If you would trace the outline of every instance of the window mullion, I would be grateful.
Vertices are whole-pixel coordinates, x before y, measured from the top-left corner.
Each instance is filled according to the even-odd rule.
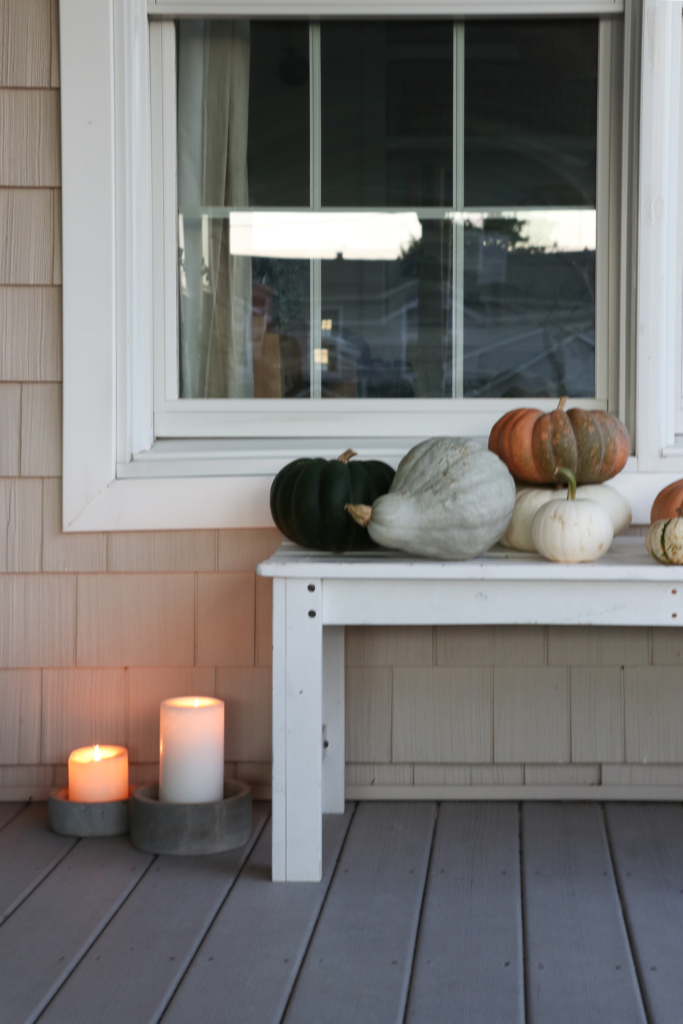
[[[310,205],[312,210],[320,210],[321,206],[321,35],[319,22],[311,22],[309,28],[309,75],[310,115]],[[310,397],[318,400],[321,396],[322,365],[321,330],[322,305],[321,300],[321,259],[312,259],[310,263],[310,341],[309,345],[310,359]]]
[[[453,203],[457,214],[462,214],[464,207],[464,139],[465,23],[454,23],[453,42]],[[464,394],[464,224],[461,216],[455,216],[453,225],[454,237],[452,337],[452,397],[461,399]]]

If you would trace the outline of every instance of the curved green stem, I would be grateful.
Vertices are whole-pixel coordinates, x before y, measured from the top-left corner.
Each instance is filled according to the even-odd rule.
[[[576,496],[577,482],[574,473],[566,467],[560,467],[555,471],[555,476],[563,477],[568,483],[568,500],[575,500]]]

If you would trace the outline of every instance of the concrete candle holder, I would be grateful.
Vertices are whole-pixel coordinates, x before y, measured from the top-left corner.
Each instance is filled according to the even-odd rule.
[[[139,787],[134,791],[131,801],[131,839],[134,846],[146,852],[161,854],[194,855],[223,852],[245,844],[251,834],[251,793],[248,786],[239,782],[225,782],[223,800],[198,803],[163,803],[159,801],[157,785]]]
[[[98,837],[118,835],[130,831],[130,795],[128,799],[94,803],[70,801],[68,787],[53,790],[49,795],[48,806],[48,819],[51,830],[59,834],[78,837]]]

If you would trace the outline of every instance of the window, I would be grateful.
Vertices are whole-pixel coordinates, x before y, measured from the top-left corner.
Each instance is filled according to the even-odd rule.
[[[676,443],[678,396],[673,340],[680,318],[677,234],[681,0],[501,0],[399,0],[310,0],[307,6],[276,0],[260,1],[249,55],[261,77],[248,98],[259,112],[246,131],[248,203],[239,207],[224,194],[217,210],[196,196],[186,208],[179,189],[181,29],[209,15],[232,27],[256,8],[239,0],[118,0],[114,4],[61,0],[64,319],[64,525],[67,531],[269,525],[268,492],[273,473],[298,451],[334,452],[342,439],[369,455],[395,459],[413,439],[436,433],[485,435],[504,408],[529,402],[550,409],[574,367],[571,389],[583,405],[611,408],[628,420],[637,453],[620,482],[640,522],[646,522],[653,494],[683,467]],[[196,215],[195,242],[210,274],[209,222],[242,248],[229,258],[249,262],[252,288],[244,291],[242,335],[253,347],[236,397],[222,383],[214,395],[197,388],[201,373],[183,377],[181,350],[197,363],[197,325],[184,324],[178,252],[191,270],[179,219]],[[354,141],[344,118],[358,101],[350,92],[334,99],[336,47],[326,48],[326,32],[345,34],[344,52],[367,76],[374,70],[397,104],[360,102],[367,133]],[[505,23],[520,34],[566,27],[566,53],[576,32],[594,32],[579,61],[568,61],[569,103],[556,68],[544,71],[544,45],[517,39],[515,55],[497,35]],[[295,102],[299,105],[287,122],[299,141],[283,173],[280,102]],[[513,122],[534,89],[548,100],[547,121]],[[277,249],[277,228],[296,215],[296,249]],[[542,303],[565,318],[538,341]],[[382,63],[367,58],[369,31],[384,32]],[[486,332],[505,358],[486,364]],[[531,275],[526,307],[510,288]],[[557,303],[558,267],[573,267]],[[280,278],[297,264],[297,287],[284,287]],[[298,313],[279,301],[283,295],[299,295]],[[558,173],[541,181],[537,170],[545,161]],[[269,120],[277,152],[258,129]],[[380,329],[394,313],[404,331]],[[505,88],[486,89],[492,74],[503,76]],[[331,238],[343,247],[328,254],[321,243]],[[381,141],[383,172],[371,166]],[[400,38],[410,17],[416,38]],[[425,113],[423,93],[440,97]],[[433,17],[419,38],[416,26]],[[420,351],[420,329],[430,340]],[[520,332],[507,330],[516,315]]]
[[[618,261],[618,236],[609,230],[612,79],[620,58],[609,21],[596,18],[450,21],[283,21],[191,18],[151,24],[152,120],[161,124],[152,158],[166,198],[154,234],[165,240],[165,275],[157,281],[167,313],[156,366],[155,437],[407,437],[432,432],[479,433],[514,400],[571,396],[594,408],[608,407],[610,367],[609,266]]]

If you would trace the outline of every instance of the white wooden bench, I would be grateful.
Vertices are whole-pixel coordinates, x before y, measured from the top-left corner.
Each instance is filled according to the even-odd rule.
[[[337,556],[308,551],[286,541],[256,572],[273,579],[273,691],[272,878],[281,881],[317,881],[322,873],[322,814],[343,812],[345,753],[344,720],[344,627],[348,625],[543,624],[643,626],[683,626],[683,567],[659,565],[646,553],[643,537],[618,538],[605,558],[593,564],[558,565],[531,554],[514,553],[499,547],[473,561],[441,563],[385,551]]]

